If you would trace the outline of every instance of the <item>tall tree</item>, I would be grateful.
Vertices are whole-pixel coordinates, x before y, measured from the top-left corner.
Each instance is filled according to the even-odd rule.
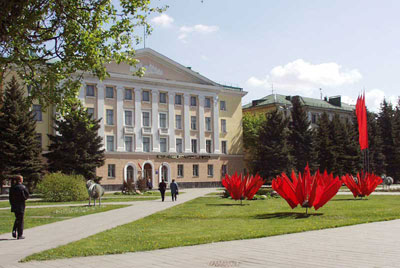
[[[36,123],[33,112],[30,110],[30,106],[25,97],[22,89],[19,85],[14,76],[6,86],[2,105],[0,109],[0,180],[4,180],[7,175],[21,174],[24,178],[24,181],[31,190],[40,179],[43,168],[43,164],[41,158],[41,145],[37,138],[36,127]]]
[[[44,154],[48,160],[49,167],[49,171],[54,172],[60,171],[65,174],[77,174],[82,175],[87,179],[92,179],[97,180],[96,173],[96,167],[101,167],[104,163],[104,152],[102,139],[98,134],[99,125],[100,120],[93,119],[86,109],[80,105],[75,104],[71,108],[69,112],[62,118],[55,119],[55,127],[56,135],[48,135],[51,141],[49,148],[50,153]]]
[[[343,156],[345,155],[344,149],[342,145],[343,141],[345,138],[342,124],[340,120],[339,114],[335,114],[332,119],[330,123],[330,137],[331,143],[332,143],[330,148],[332,152],[332,166],[331,172],[335,175],[336,175],[340,176],[344,174],[343,172],[343,168],[345,160]]]
[[[379,113],[378,120],[378,124],[380,132],[380,136],[382,141],[382,152],[385,157],[385,173],[386,175],[394,177],[396,173],[396,158],[394,146],[393,131],[394,111],[392,105],[384,99],[381,105],[381,109]]]
[[[393,137],[394,149],[395,161],[397,164],[395,165],[394,176],[397,180],[400,180],[400,96],[395,110],[393,126]]]
[[[320,171],[328,170],[328,172],[332,172],[332,168],[336,160],[332,151],[333,143],[330,136],[331,129],[330,131],[330,121],[328,115],[324,112],[320,117],[317,123],[317,128],[316,130],[315,141],[318,163]]]
[[[134,46],[140,43],[143,29],[150,35],[152,29],[147,20],[149,15],[160,12],[165,8],[150,8],[150,0],[19,0],[13,1],[2,1],[0,8],[0,88],[7,70],[13,68],[24,83],[31,86],[30,98],[39,100],[41,104],[52,103],[61,104],[63,99],[74,99],[80,86],[79,80],[84,72],[88,72],[96,76],[100,79],[104,79],[107,75],[104,64],[114,60],[118,63],[125,62],[133,66],[138,62],[134,58]],[[142,75],[144,70],[140,69],[135,74]]]
[[[281,113],[277,110],[267,115],[267,120],[262,123],[259,135],[259,144],[254,162],[254,170],[259,173],[262,178],[270,182],[276,175],[289,171],[290,165],[290,157],[287,143],[288,121],[284,119]]]
[[[367,124],[368,128],[369,156],[368,154],[369,160],[369,165],[370,171],[378,175],[381,175],[385,173],[385,158],[382,152],[382,142],[377,122],[377,114],[367,111]]]
[[[360,161],[361,158],[358,140],[358,133],[351,122],[352,121],[344,121],[346,122],[341,122],[342,126],[343,140],[341,144],[342,148],[343,155],[339,156],[342,160],[343,166],[342,175],[347,174],[351,174],[355,175],[361,168]]]
[[[245,155],[244,161],[246,162],[246,167],[250,168],[250,173],[255,173],[254,169],[252,164],[255,159],[257,149],[259,145],[259,134],[262,123],[266,120],[266,116],[263,114],[258,115],[254,115],[246,112],[243,116],[243,140]]]
[[[292,97],[292,103],[293,107],[291,113],[291,117],[292,119],[289,128],[290,132],[288,140],[293,158],[294,166],[297,171],[302,171],[308,163],[312,170],[315,166],[315,151],[313,141],[313,131],[309,120],[307,114],[302,105],[298,96]]]

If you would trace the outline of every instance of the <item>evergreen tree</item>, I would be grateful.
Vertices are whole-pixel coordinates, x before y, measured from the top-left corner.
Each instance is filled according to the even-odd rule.
[[[104,163],[104,151],[102,143],[102,139],[98,134],[99,124],[100,120],[95,120],[88,114],[86,109],[79,104],[72,105],[69,112],[64,115],[64,118],[58,118],[55,122],[55,130],[58,135],[48,135],[51,141],[49,148],[50,152],[45,155],[48,159],[49,171],[54,172],[60,171],[65,174],[77,174],[82,175],[87,179],[93,179],[97,180],[96,173],[96,167],[101,167]]]
[[[382,152],[385,157],[385,174],[392,177],[397,180],[395,177],[396,171],[396,158],[394,146],[393,131],[394,111],[392,105],[384,100],[383,100],[379,114],[378,119],[378,124],[381,138],[382,142]]]
[[[394,176],[397,180],[400,180],[400,99],[399,97],[398,102],[395,111],[393,126],[393,139],[394,147],[395,161],[397,164],[395,165]]]
[[[342,144],[344,139],[345,139],[345,134],[343,131],[343,126],[340,120],[339,114],[335,114],[332,119],[330,123],[330,133],[331,147],[332,157],[331,172],[336,176],[340,176],[344,174],[343,172],[343,168],[345,160],[344,155],[345,154],[344,149]]]
[[[19,174],[24,177],[24,182],[31,190],[35,185],[40,180],[43,168],[43,164],[41,158],[41,147],[40,143],[37,139],[36,127],[36,123],[33,112],[31,111],[27,101],[24,96],[24,92],[17,82],[14,76],[7,85],[5,89],[2,105],[0,108],[0,177],[1,183],[7,176]]]
[[[320,117],[317,123],[317,128],[315,138],[315,142],[318,162],[319,166],[319,170],[322,171],[327,170],[328,172],[332,172],[332,168],[336,160],[333,153],[332,149],[333,143],[330,136],[330,121],[328,115],[324,112]]]
[[[290,131],[288,141],[290,146],[291,154],[293,157],[294,166],[297,171],[303,171],[308,162],[311,169],[315,169],[315,153],[313,141],[314,139],[313,135],[313,131],[311,127],[310,122],[298,96],[292,97],[292,104],[293,106],[291,114],[292,121],[289,127]]]
[[[342,146],[342,153],[344,154],[339,156],[339,159],[342,159],[342,163],[343,167],[341,175],[347,174],[351,174],[355,175],[359,171],[361,167],[360,162],[360,152],[358,140],[358,132],[356,132],[354,127],[351,122],[347,121],[342,123],[343,135],[343,140],[341,144]]]
[[[367,111],[367,121],[368,131],[369,153],[369,167],[370,171],[378,175],[381,175],[385,173],[385,158],[382,152],[382,142],[381,138],[379,134],[380,132],[378,128],[377,120],[377,116],[375,113]],[[357,137],[358,140],[358,134]]]
[[[264,121],[260,129],[259,138],[259,144],[254,162],[254,170],[259,173],[262,178],[266,179],[270,183],[274,177],[284,172],[289,171],[290,165],[290,160],[289,151],[287,145],[287,131],[288,121],[284,119],[281,113],[277,110],[267,115],[267,120]]]

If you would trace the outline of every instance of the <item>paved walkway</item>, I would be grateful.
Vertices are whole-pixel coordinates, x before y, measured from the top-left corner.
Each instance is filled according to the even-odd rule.
[[[0,235],[0,267],[12,267],[21,259],[34,253],[49,249],[72,242],[115,227],[121,225],[131,222],[163,210],[188,201],[216,190],[209,188],[207,189],[185,189],[185,194],[179,195],[177,202],[172,202],[170,197],[166,197],[166,202],[161,202],[161,200],[143,201],[132,202],[132,206],[100,213],[93,214],[40,226],[24,230],[25,240],[16,240],[12,238],[10,233]],[[39,267],[44,267],[44,265],[39,265]]]

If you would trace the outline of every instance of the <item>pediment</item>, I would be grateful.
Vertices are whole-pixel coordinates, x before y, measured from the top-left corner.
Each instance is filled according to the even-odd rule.
[[[149,49],[141,49],[137,51],[136,57],[140,62],[137,66],[137,68],[141,67],[145,67],[146,69],[144,77],[147,78],[159,79],[173,81],[192,83],[206,85],[217,85],[216,83],[203,76],[180,64],[164,56],[153,50]],[[113,62],[106,65],[107,71],[111,73],[127,74],[130,75],[137,70],[125,63],[117,64]]]

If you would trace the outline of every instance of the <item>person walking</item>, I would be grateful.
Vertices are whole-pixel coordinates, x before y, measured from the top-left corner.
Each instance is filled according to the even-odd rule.
[[[23,232],[24,222],[25,202],[29,197],[29,193],[27,189],[23,184],[23,178],[20,174],[14,177],[14,185],[10,189],[9,196],[9,200],[11,207],[11,212],[14,212],[16,218],[14,224],[12,234],[13,237],[19,239],[24,239]]]
[[[174,179],[173,179],[170,185],[172,200],[172,201],[176,201],[177,200],[178,190],[178,186]]]
[[[164,202],[165,196],[166,187],[168,186],[166,184],[163,179],[159,184],[159,190],[161,194],[162,202]]]

